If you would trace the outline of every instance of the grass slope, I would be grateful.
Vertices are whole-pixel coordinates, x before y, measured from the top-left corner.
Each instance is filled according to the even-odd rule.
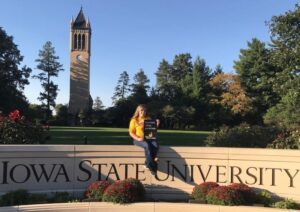
[[[132,140],[129,135],[127,128],[112,128],[90,127],[51,127],[50,130],[51,140],[47,140],[47,144],[84,144],[84,137],[86,135],[88,144],[109,145],[132,145]],[[211,133],[208,131],[193,131],[171,130],[158,130],[158,140],[160,145],[177,146],[205,146],[205,138]]]

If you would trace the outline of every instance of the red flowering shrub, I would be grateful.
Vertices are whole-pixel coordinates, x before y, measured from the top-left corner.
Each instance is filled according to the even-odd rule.
[[[112,184],[108,181],[98,181],[91,183],[88,187],[84,194],[86,198],[96,200],[98,201],[102,201],[102,199],[104,192],[109,185],[111,185]]]
[[[207,203],[211,204],[220,205],[240,205],[244,203],[244,200],[240,192],[239,192],[235,189],[231,188],[227,186],[217,186],[219,187],[212,188],[208,193],[206,196],[206,199]]]
[[[133,186],[134,186],[137,191],[137,197],[136,201],[140,201],[144,200],[145,194],[146,192],[143,184],[138,180],[133,178],[129,178],[129,179],[124,180],[128,182]]]
[[[217,183],[213,182],[205,182],[203,183],[199,184],[201,185],[196,185],[193,189],[192,195],[191,195],[195,200],[206,201],[206,196],[207,194],[211,189],[220,186]]]
[[[229,187],[235,189],[241,194],[246,204],[252,204],[254,203],[256,199],[256,195],[254,191],[248,186],[244,184],[238,183],[234,183],[228,186]]]
[[[44,143],[47,137],[45,131],[42,127],[43,126],[39,125],[33,124],[27,121],[25,117],[20,114],[19,110],[15,110],[8,115],[8,117],[5,117],[0,114],[0,144],[31,144]]]
[[[108,187],[107,188],[104,193],[103,197],[103,201],[107,202],[122,203],[120,204],[135,202],[140,200],[139,193],[136,186],[129,180],[123,180],[121,181],[117,181]]]

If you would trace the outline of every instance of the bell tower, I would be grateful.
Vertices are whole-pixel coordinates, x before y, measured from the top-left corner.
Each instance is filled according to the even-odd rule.
[[[91,28],[89,20],[85,18],[83,11],[82,6],[75,20],[71,19],[70,28],[70,89],[69,112],[73,117],[73,124],[75,124],[78,117],[78,113],[82,111],[86,111],[89,109],[90,101],[90,60],[91,38]]]

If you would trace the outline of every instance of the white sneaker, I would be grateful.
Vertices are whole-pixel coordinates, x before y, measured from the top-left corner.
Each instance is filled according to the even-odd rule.
[[[156,174],[156,172],[152,170],[150,172],[152,176],[155,176]]]
[[[149,169],[146,165],[142,166],[144,167],[144,170],[149,170]]]

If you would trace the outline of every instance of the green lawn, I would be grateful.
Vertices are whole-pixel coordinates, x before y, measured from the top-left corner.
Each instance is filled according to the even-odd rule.
[[[84,136],[86,136],[88,144],[111,145],[132,145],[132,140],[128,133],[128,128],[112,128],[90,127],[51,127],[50,130],[51,139],[47,141],[47,144],[84,144]],[[211,133],[208,131],[191,131],[169,130],[158,130],[158,140],[160,145],[179,146],[205,146],[205,138]]]

